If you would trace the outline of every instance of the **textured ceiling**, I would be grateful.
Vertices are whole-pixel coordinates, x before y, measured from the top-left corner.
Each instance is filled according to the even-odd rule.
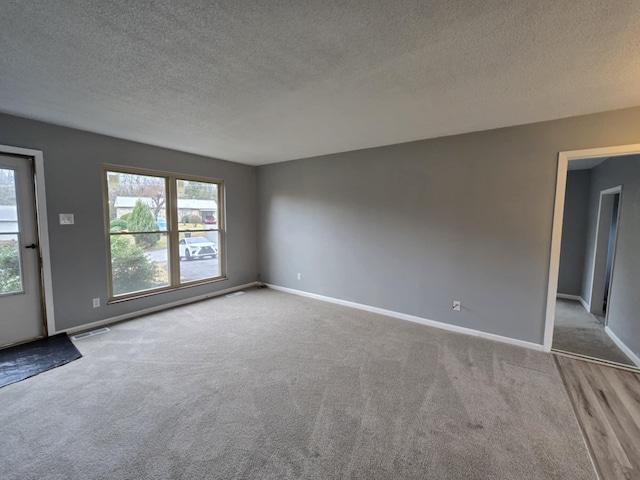
[[[0,0],[0,111],[161,146],[251,164],[260,164],[640,105],[640,1],[636,0],[351,0],[189,1],[163,0]]]

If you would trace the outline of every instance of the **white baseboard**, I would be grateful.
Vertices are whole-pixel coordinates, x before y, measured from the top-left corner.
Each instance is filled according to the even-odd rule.
[[[557,298],[570,300],[579,301],[588,313],[590,311],[590,307],[582,297],[578,295],[573,295],[567,294],[557,293]]]
[[[130,313],[117,316],[67,329],[60,329],[54,333],[64,333],[73,334],[84,331],[134,318],[175,307],[203,300],[220,296],[257,285],[259,282],[251,282],[246,284],[233,287],[215,292],[205,294],[190,298],[156,306]]]
[[[590,312],[590,304],[587,304],[585,300],[581,297],[578,298],[580,299],[578,299],[587,312]]]
[[[357,303],[311,293],[271,284],[265,284],[270,288],[280,291],[323,301],[387,316],[437,328],[454,332],[496,341],[540,351],[546,351],[543,345],[502,336],[468,328],[448,324],[411,315]]]
[[[605,331],[608,335],[625,354],[636,366],[640,367],[640,357],[637,355],[627,347],[608,326],[605,326]]]
[[[581,297],[579,295],[565,294],[561,293],[557,293],[557,298],[564,299],[579,301],[580,301]]]

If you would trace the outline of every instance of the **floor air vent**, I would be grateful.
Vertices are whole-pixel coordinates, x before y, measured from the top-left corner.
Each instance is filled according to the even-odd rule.
[[[109,332],[111,330],[107,327],[104,327],[99,329],[83,333],[70,337],[74,340],[78,340],[89,337]]]
[[[246,292],[242,291],[239,291],[237,292],[236,292],[226,295],[226,297],[233,297],[237,296],[242,295]]]

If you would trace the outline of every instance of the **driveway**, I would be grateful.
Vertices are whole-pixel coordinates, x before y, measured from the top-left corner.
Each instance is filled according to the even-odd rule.
[[[191,261],[180,260],[180,272],[181,280],[185,282],[219,275],[220,274],[218,257],[213,259],[207,257],[203,259],[195,259]],[[149,259],[154,261],[166,272],[168,272],[167,256],[167,249],[160,249],[144,252]]]

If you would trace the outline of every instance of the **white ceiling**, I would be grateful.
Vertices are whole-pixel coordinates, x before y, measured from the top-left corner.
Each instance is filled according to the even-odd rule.
[[[0,0],[0,111],[147,143],[254,165],[640,105],[640,0],[357,0],[181,1],[172,0]]]

